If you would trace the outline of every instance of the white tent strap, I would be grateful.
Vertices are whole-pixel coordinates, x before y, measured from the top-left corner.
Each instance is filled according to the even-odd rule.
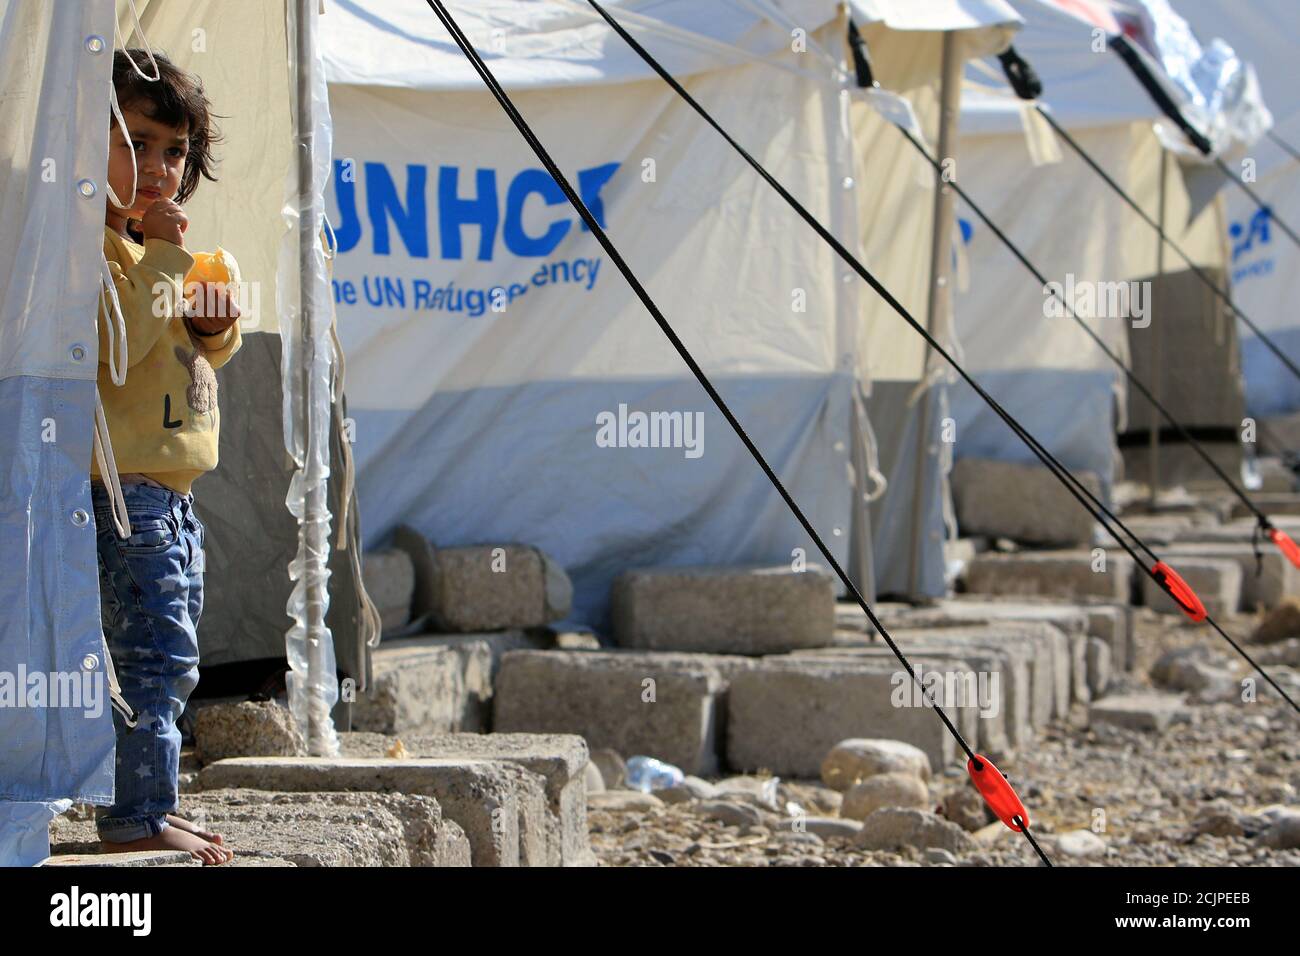
[[[709,53],[734,58],[740,62],[755,63],[777,68],[795,75],[821,82],[825,82],[825,76],[778,60],[767,58],[743,48],[706,37],[689,30],[669,25],[655,18],[620,8],[617,19],[630,32],[641,31],[659,34],[684,45]],[[603,24],[604,20],[583,0],[556,0],[554,1]]]
[[[130,209],[135,203],[138,180],[138,170],[132,141],[117,98],[115,87],[110,84],[110,108],[126,141],[131,158],[133,171],[132,178],[132,187],[130,199],[124,204],[117,196],[110,181],[106,178],[105,183],[110,201],[119,209]]]
[[[105,322],[108,346],[108,362],[112,383],[119,387],[125,384],[127,374],[128,352],[128,343],[125,322],[115,284],[105,256],[101,253],[101,284],[107,293],[107,302],[102,292],[99,299],[100,313]]]
[[[918,118],[909,100],[898,94],[879,88],[849,87],[850,96],[863,100],[884,119],[909,131],[929,150],[929,146]],[[922,160],[928,184],[932,178],[931,167]]]
[[[154,75],[150,76],[143,72],[135,61],[127,53],[127,58],[131,63],[134,70],[141,78],[151,82],[160,80],[160,71],[147,37],[142,26],[136,6],[135,0],[128,0],[133,23],[132,32],[127,39],[133,38],[138,35],[142,42],[150,63],[154,69]],[[114,26],[115,36],[119,45],[125,53],[128,44],[121,34],[120,27],[115,18]]]
[[[350,442],[344,432],[340,445],[343,464],[343,483],[338,520],[339,532],[336,542],[336,549],[348,552],[349,563],[356,586],[360,605],[358,629],[361,642],[364,646],[377,647],[382,636],[382,618],[379,610],[366,589],[361,561],[361,547],[358,522],[352,505],[355,494],[355,463]],[[346,424],[342,417],[342,398],[344,394],[346,367],[344,351],[337,333],[336,316],[329,327],[335,358],[331,387],[331,402],[336,423],[342,432]],[[363,669],[360,691],[367,690]]]
[[[869,504],[881,498],[888,489],[888,480],[879,468],[879,443],[870,419],[860,395],[855,395],[855,399],[860,405],[860,416],[867,470],[867,477],[873,487],[864,493],[863,498],[864,502]]]
[[[1035,107],[1032,101],[1020,101],[1020,116],[1031,161],[1034,167],[1061,163],[1063,158],[1059,141],[1047,122]]]
[[[134,729],[137,725],[137,715],[122,695],[114,664],[105,638],[103,642],[105,668],[109,687],[110,698],[112,705],[122,717],[128,728]]]
[[[125,539],[130,537],[132,531],[113,451],[107,422],[101,397],[97,387],[93,437],[93,447],[101,478],[104,482],[109,496],[115,528],[120,538]]]

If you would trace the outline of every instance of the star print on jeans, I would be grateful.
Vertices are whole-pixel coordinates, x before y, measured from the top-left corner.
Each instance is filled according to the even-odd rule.
[[[153,776],[152,770],[148,766],[141,764],[134,772],[144,780]]]
[[[179,593],[183,591],[188,592],[188,583],[182,581],[179,577],[169,576],[159,581],[157,587],[160,592],[168,594]]]

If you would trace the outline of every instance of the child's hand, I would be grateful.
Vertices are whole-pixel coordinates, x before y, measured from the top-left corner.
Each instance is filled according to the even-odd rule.
[[[213,335],[221,333],[235,324],[241,315],[237,302],[237,287],[222,283],[206,282],[195,296],[188,313],[190,324],[193,330],[199,335]]]
[[[159,199],[148,208],[141,220],[141,231],[145,239],[154,238],[163,239],[183,248],[183,234],[188,226],[188,219],[180,206],[171,200]]]

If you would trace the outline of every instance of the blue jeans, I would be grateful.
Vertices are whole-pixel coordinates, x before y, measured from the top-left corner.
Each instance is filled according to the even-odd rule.
[[[167,826],[165,815],[176,810],[181,735],[176,723],[198,681],[198,646],[196,629],[203,603],[203,527],[193,510],[193,495],[144,484],[127,484],[122,487],[133,534],[125,540],[117,536],[106,490],[98,481],[91,483],[95,515],[103,628],[124,697],[139,717],[133,730],[114,712],[116,743],[114,804],[97,812],[97,829],[102,840],[125,842],[157,835]]]

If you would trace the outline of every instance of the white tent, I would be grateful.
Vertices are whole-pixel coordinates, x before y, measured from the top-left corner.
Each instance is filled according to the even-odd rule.
[[[1273,132],[1292,150],[1300,148],[1300,85],[1296,81],[1296,47],[1300,32],[1300,5],[1288,0],[1255,0],[1245,4],[1222,0],[1177,0],[1176,6],[1203,42],[1219,36],[1254,67],[1274,120]],[[1300,360],[1300,319],[1294,306],[1300,294],[1300,251],[1241,190],[1231,187],[1226,190],[1228,242],[1230,246],[1232,291],[1235,303],[1293,360]],[[1255,416],[1275,416],[1300,410],[1300,383],[1247,327],[1239,326],[1248,411]],[[1253,144],[1248,155],[1254,162],[1257,179],[1251,186],[1293,229],[1300,220],[1300,161],[1270,137]]]
[[[551,552],[575,579],[575,618],[600,626],[613,576],[630,567],[661,564],[786,563],[812,545],[753,462],[433,18],[416,3],[338,1],[323,24],[323,40],[336,132],[335,177],[328,210],[339,244],[333,279],[355,428],[359,495],[372,545],[405,521],[441,545],[522,540]],[[496,0],[448,5],[682,337],[841,561],[871,590],[870,443],[864,401],[888,454],[881,457],[909,519],[875,535],[876,581],[904,565],[940,523],[939,461],[920,465],[914,443],[901,440],[916,413],[906,400],[922,375],[919,341],[583,2]],[[821,0],[646,0],[610,8],[760,160],[842,238],[860,237],[866,263],[922,316],[928,272],[931,186],[914,156],[883,136],[842,70],[847,22],[839,5]],[[943,30],[960,30],[966,57],[1004,48],[1016,18],[1002,2],[876,3],[854,3],[852,13],[902,89],[928,95],[931,127]],[[637,447],[639,414],[674,431]],[[909,500],[918,486],[925,497],[922,534],[912,524]],[[935,559],[929,587],[942,589],[942,565]]]
[[[319,244],[329,149],[329,114],[315,46],[316,1],[266,3],[259,0],[190,5],[133,0],[40,4],[0,1],[0,154],[6,165],[0,195],[7,226],[0,244],[0,406],[0,456],[7,462],[0,533],[0,563],[5,568],[0,633],[0,672],[12,682],[15,674],[80,675],[105,698],[107,659],[101,626],[89,476],[96,397],[97,337],[115,25],[131,45],[163,48],[179,66],[198,72],[223,121],[228,145],[216,185],[204,184],[187,208],[192,225],[185,238],[190,249],[237,248],[245,287],[261,289],[260,308],[249,308],[244,326],[268,331],[284,342],[284,430],[274,457],[284,482],[254,488],[252,498],[289,504],[304,520],[287,533],[292,569],[282,562],[277,573],[297,580],[274,632],[294,671],[289,679],[291,707],[317,748],[328,749],[333,732],[326,717],[338,693],[323,587],[330,513],[323,507],[330,419],[330,315],[324,250]],[[109,707],[5,706],[0,717],[0,864],[36,862],[46,854],[46,823],[72,800],[104,805],[112,801],[114,731]],[[239,575],[240,542],[227,540],[221,558],[209,550],[208,574]],[[247,438],[226,428],[221,449]],[[265,584],[261,575],[242,581],[250,591]]]
[[[1032,112],[1032,104],[1017,99],[1004,82],[971,70],[962,112],[958,167],[962,185],[1051,281],[1059,282],[1089,326],[1121,357],[1127,356],[1130,319],[1105,307],[1117,284],[1145,279],[1157,272],[1157,235]],[[971,371],[1069,467],[1093,471],[1109,486],[1117,458],[1115,431],[1123,416],[1125,383],[1121,372],[1068,316],[1058,313],[1040,285],[969,210],[963,210],[960,239],[969,270],[958,298],[958,335]],[[1122,31],[1105,3],[1012,0],[1025,22],[1014,48],[1040,74],[1045,107],[1154,219],[1158,215],[1161,161],[1167,162],[1166,231],[1201,266],[1222,266],[1221,213],[1213,204],[1186,226],[1192,202],[1177,163],[1166,159],[1163,144],[1185,142],[1123,60],[1097,41]],[[969,389],[958,386],[952,395],[958,455],[1029,462],[1037,460]],[[1140,335],[1151,316],[1140,290],[1130,289],[1139,314],[1132,320]],[[1148,64],[1176,100],[1179,91],[1149,56]],[[1166,271],[1182,270],[1185,265],[1167,248],[1164,259]],[[1221,133],[1221,147],[1232,139]]]

